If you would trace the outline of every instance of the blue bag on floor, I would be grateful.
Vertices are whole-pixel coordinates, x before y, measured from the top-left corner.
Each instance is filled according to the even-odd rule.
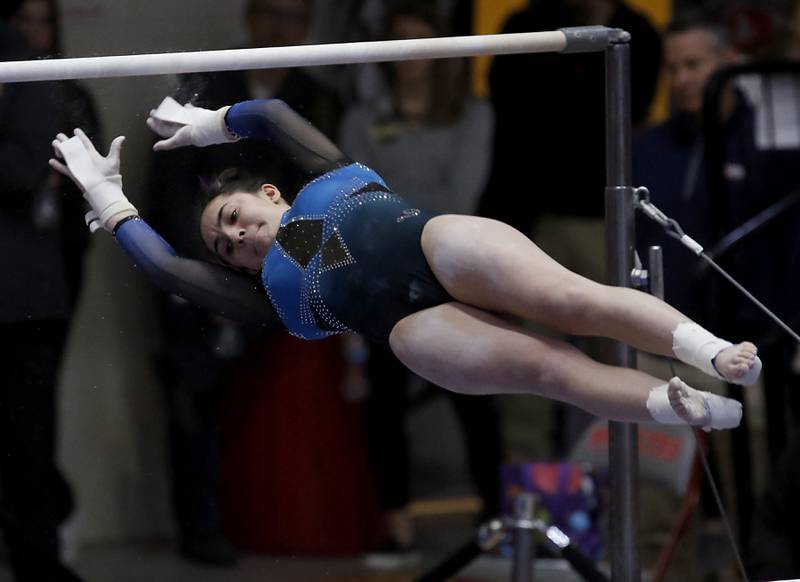
[[[514,511],[514,500],[517,495],[524,492],[534,494],[536,498],[535,515],[549,524],[557,527],[570,537],[571,541],[588,558],[597,561],[602,555],[602,545],[599,520],[600,510],[600,499],[597,475],[586,470],[580,464],[571,462],[529,462],[505,465],[501,469],[501,482],[502,490],[501,508],[504,516],[512,516]]]

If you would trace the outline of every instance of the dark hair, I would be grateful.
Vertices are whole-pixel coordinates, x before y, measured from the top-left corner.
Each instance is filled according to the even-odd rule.
[[[730,32],[725,24],[722,8],[717,6],[702,6],[683,10],[676,13],[672,19],[667,25],[664,32],[665,36],[684,33],[693,30],[703,30],[715,37],[719,46],[722,47],[731,45]]]
[[[238,191],[255,193],[266,180],[263,176],[258,175],[241,168],[227,168],[215,177],[212,181],[201,184],[205,198],[205,205],[218,195],[228,195]]]
[[[220,258],[208,249],[203,239],[200,226],[202,214],[210,202],[218,196],[226,196],[238,192],[256,193],[267,180],[262,176],[240,168],[228,168],[213,177],[199,177],[200,194],[197,198],[197,203],[192,213],[195,227],[193,239],[189,253],[197,258],[213,262],[220,262]]]
[[[433,64],[433,72],[434,82],[431,107],[426,120],[435,124],[444,124],[452,122],[460,116],[469,93],[469,61],[465,58],[449,58],[447,59],[434,59]],[[426,22],[434,31],[434,36],[447,36],[451,33],[449,25],[444,21],[436,7],[434,2],[422,0],[412,0],[397,5],[387,12],[384,21],[384,38],[390,38],[392,28],[397,20],[405,16]],[[393,84],[394,73],[390,63],[383,63],[383,70],[390,85]]]

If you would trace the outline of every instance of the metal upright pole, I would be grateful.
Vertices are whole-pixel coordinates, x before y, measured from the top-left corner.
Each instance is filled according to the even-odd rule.
[[[607,167],[606,210],[606,262],[608,283],[629,288],[633,263],[633,198],[630,139],[631,134],[629,34],[621,31],[606,50],[606,111]],[[637,490],[638,464],[637,427],[633,424],[610,422],[610,441],[609,452],[611,499],[610,530],[612,579],[616,582],[639,582],[641,577],[637,543],[637,519],[638,499]],[[610,364],[631,368],[635,367],[635,354],[633,349],[619,342],[613,342],[610,358]]]
[[[532,572],[533,564],[533,539],[535,496],[530,493],[519,493],[515,499],[514,508],[514,552],[511,577],[511,582],[532,582],[533,578]]]
[[[648,274],[650,294],[664,301],[665,295],[663,265],[663,252],[660,246],[655,245],[648,248]]]

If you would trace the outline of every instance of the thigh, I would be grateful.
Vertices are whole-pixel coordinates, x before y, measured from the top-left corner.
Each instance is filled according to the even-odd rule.
[[[441,387],[464,394],[535,393],[551,397],[557,396],[568,375],[580,372],[576,369],[596,364],[565,342],[544,338],[512,325],[485,311],[462,303],[452,302],[417,312],[403,319],[395,325],[390,336],[390,346],[401,362],[420,376]]]
[[[498,311],[526,318],[561,329],[564,324],[583,318],[583,312],[590,309],[591,298],[601,296],[603,286],[567,269],[547,255],[526,236],[506,224],[485,218],[454,215],[445,215],[432,218],[423,230],[422,241],[423,251],[437,279],[457,301],[492,311]]]
[[[470,394],[534,394],[575,405],[593,414],[618,421],[639,422],[652,420],[646,405],[649,391],[664,381],[633,369],[605,365],[595,361],[565,342],[544,337],[511,325],[483,310],[460,303],[452,302],[418,312],[406,317],[396,324],[390,336],[390,346],[401,361],[416,373],[432,382],[450,390]]]

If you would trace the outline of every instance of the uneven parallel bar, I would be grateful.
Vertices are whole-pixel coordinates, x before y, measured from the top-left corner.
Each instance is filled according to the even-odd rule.
[[[0,63],[0,83],[13,82],[120,77],[239,70],[344,64],[438,58],[562,51],[568,46],[567,34],[562,31],[540,32],[417,39],[224,50],[38,60],[32,61],[14,61]]]

